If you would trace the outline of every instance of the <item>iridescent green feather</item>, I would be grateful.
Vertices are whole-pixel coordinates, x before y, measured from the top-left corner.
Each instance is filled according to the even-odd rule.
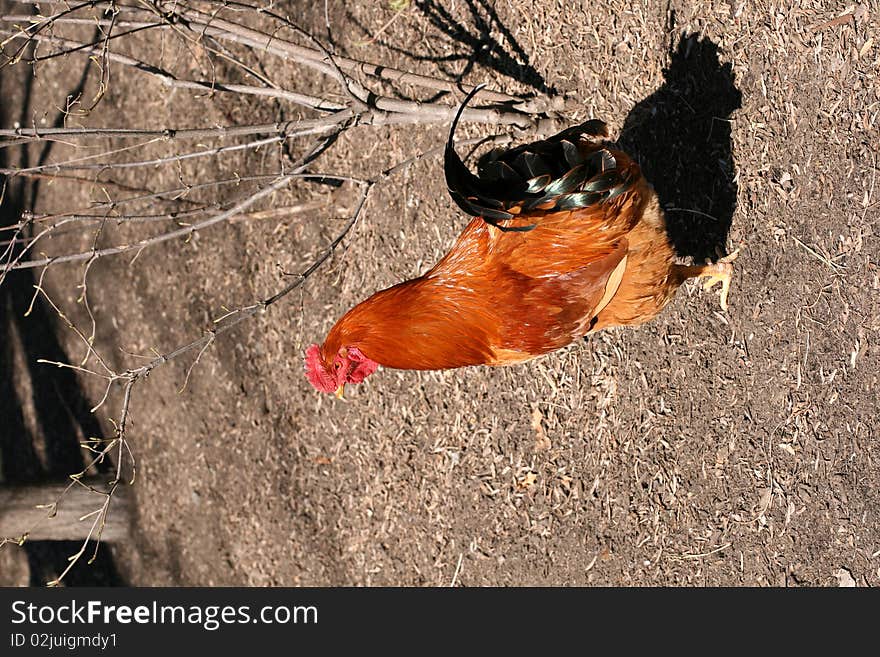
[[[454,133],[463,110],[481,87],[477,87],[465,98],[452,124],[445,151],[444,168],[448,189],[454,201],[468,214],[479,217],[503,231],[529,231],[537,225],[509,226],[499,223],[513,218],[522,211],[549,213],[558,210],[574,210],[608,202],[631,187],[633,181],[628,170],[619,171],[615,157],[606,148],[598,148],[585,157],[577,145],[583,140],[596,141],[607,135],[605,124],[597,120],[591,120],[563,131],[552,137],[504,151],[495,149],[480,159],[477,177],[466,167],[454,150]]]

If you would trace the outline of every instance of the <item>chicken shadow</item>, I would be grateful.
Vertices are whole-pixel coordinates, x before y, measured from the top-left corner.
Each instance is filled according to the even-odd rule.
[[[694,35],[682,35],[676,46],[670,48],[670,62],[664,73],[665,81],[659,89],[636,105],[627,116],[617,144],[637,160],[645,176],[653,185],[666,212],[667,232],[678,256],[700,262],[717,259],[724,251],[736,204],[738,190],[732,153],[730,115],[741,106],[741,94],[736,86],[731,64],[720,64],[717,47],[711,40]]]
[[[103,436],[100,425],[89,409],[90,405],[73,371],[38,363],[38,359],[71,362],[58,337],[61,326],[55,313],[39,295],[31,306],[37,282],[32,269],[10,271],[0,287],[0,419],[0,469],[4,486],[64,479],[84,468],[85,464],[79,444],[80,437]],[[68,564],[68,557],[81,547],[80,541],[28,541],[24,545],[30,568],[30,585],[40,586],[57,577]],[[33,209],[38,191],[38,181],[0,176],[0,189],[6,188],[0,204],[0,229],[19,223],[23,210]],[[65,577],[64,583],[69,586],[123,585],[109,550],[102,544],[93,563],[87,564],[91,553],[80,560]],[[0,88],[7,92],[16,86],[20,89],[21,110],[17,119],[21,125],[29,125],[33,77],[27,68],[27,75],[0,79]],[[13,163],[22,168],[31,165],[28,147],[15,148],[19,158]],[[0,148],[0,168],[11,165],[10,148]],[[76,88],[71,91],[71,97],[77,97],[86,83],[88,72],[87,66]],[[0,105],[0,125],[9,125],[8,102]],[[37,156],[36,163],[40,164],[49,156],[49,144]],[[23,382],[30,382],[30,400],[22,399]],[[0,230],[0,241],[10,240],[16,232]],[[25,408],[32,409],[33,417],[26,421]],[[36,443],[41,439],[43,447],[42,459]],[[112,464],[104,462],[101,471],[109,469]],[[18,245],[11,258],[21,252]],[[55,124],[60,125],[64,117],[59,117]]]

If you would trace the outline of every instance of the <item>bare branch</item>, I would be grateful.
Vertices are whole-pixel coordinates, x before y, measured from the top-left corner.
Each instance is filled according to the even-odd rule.
[[[39,267],[44,265],[83,261],[95,257],[104,257],[134,250],[138,250],[177,238],[190,236],[196,232],[225,221],[237,215],[260,200],[287,186],[292,180],[300,176],[296,174],[287,174],[281,176],[272,184],[251,195],[228,210],[220,213],[198,223],[147,239],[140,240],[134,243],[74,254],[14,263],[6,268],[10,270]]]
[[[86,44],[66,38],[49,35],[33,34],[28,39],[40,42],[46,42],[65,46],[70,49],[58,54],[67,54],[79,52],[87,54],[102,54],[106,59],[135,69],[154,76],[167,86],[174,88],[192,89],[208,93],[223,92],[273,97],[292,102],[313,109],[325,111],[337,111],[343,108],[341,105],[312,96],[278,89],[239,84],[188,80],[179,79],[167,71],[158,67],[128,56],[112,52],[104,52],[104,46],[97,44]],[[22,35],[13,31],[2,29],[0,33],[10,35],[14,38]],[[36,58],[30,62],[35,63],[42,60]]]

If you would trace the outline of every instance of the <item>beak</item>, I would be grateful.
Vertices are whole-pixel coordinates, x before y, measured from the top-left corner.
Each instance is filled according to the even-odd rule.
[[[344,401],[344,388],[345,384],[344,383],[339,386],[339,387],[334,393],[337,398]]]

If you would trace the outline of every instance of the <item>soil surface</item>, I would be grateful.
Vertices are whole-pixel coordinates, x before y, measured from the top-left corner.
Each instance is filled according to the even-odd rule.
[[[158,368],[133,390],[129,439],[137,464],[133,540],[103,548],[103,563],[77,566],[68,583],[99,581],[147,585],[880,585],[880,451],[877,420],[880,361],[880,253],[877,170],[880,104],[880,6],[857,6],[851,19],[835,20],[844,6],[832,2],[687,1],[533,3],[522,0],[425,1],[396,8],[387,2],[341,3],[290,3],[286,11],[346,56],[517,93],[552,93],[574,99],[570,123],[600,117],[642,166],[667,209],[670,234],[683,260],[703,261],[739,249],[728,313],[720,312],[717,294],[687,283],[656,321],[635,329],[612,329],[525,365],[426,373],[382,370],[339,400],[314,392],[303,375],[303,349],[322,338],[340,315],[372,292],[423,272],[444,253],[467,220],[446,195],[440,158],[424,158],[376,187],[345,246],[298,291],[214,342],[190,371],[195,352]],[[274,293],[316,258],[344,223],[351,198],[325,184],[303,184],[274,196],[268,207],[312,203],[302,213],[236,221],[169,244],[95,261],[88,272],[88,300],[95,322],[95,348],[120,370],[140,364],[134,354],[165,353],[204,334],[214,317]],[[44,302],[24,319],[39,270],[30,270],[1,296],[5,430],[3,472],[8,481],[69,474],[82,454],[50,448],[61,432],[69,439],[113,431],[118,391],[93,416],[87,413],[105,392],[102,380],[36,364],[36,358],[81,362],[84,344]],[[151,76],[114,66],[106,93],[82,125],[194,127],[295,119],[297,111],[269,99],[168,89]],[[447,125],[352,128],[321,157],[317,170],[366,176],[443,144]],[[106,176],[118,182],[157,189],[273,170],[283,153],[276,148]],[[45,63],[30,86],[23,66],[1,71],[4,99],[29,97],[24,125],[54,115],[83,73],[84,57]],[[85,263],[49,267],[44,283],[56,304],[86,334],[92,326],[80,298]],[[19,194],[19,207],[50,211],[101,199],[101,185],[42,180],[32,198]],[[54,578],[69,552],[45,545],[29,548],[32,584]],[[321,78],[264,55],[265,73],[287,88],[320,88]],[[175,39],[145,35],[139,49],[141,59],[179,65],[188,55]],[[95,233],[74,233],[46,246],[46,252],[89,250]],[[163,141],[138,151],[137,158],[181,152],[179,143]],[[109,226],[99,239],[104,246],[132,239],[125,226]],[[190,198],[227,200],[242,192],[202,190]],[[3,127],[20,120],[21,106],[4,102]],[[491,135],[493,127],[462,124],[461,136]],[[99,73],[91,71],[83,103],[94,95]],[[60,143],[49,160],[71,154]],[[217,77],[236,73],[218,64]]]

